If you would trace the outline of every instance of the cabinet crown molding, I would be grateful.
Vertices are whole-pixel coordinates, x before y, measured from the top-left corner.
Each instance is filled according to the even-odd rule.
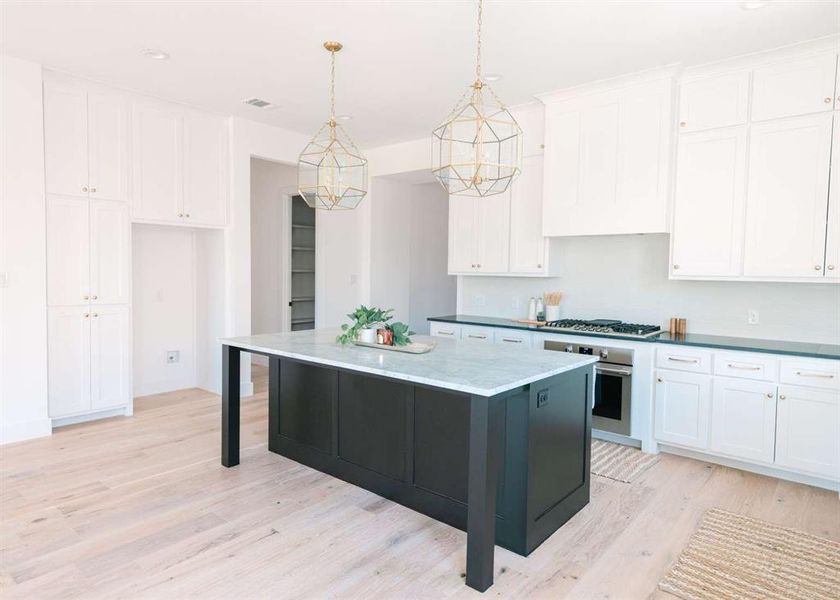
[[[682,68],[679,63],[669,65],[595,81],[559,90],[535,95],[535,97],[545,104],[549,104],[599,93],[618,90],[640,84],[664,81],[670,84],[680,73]]]

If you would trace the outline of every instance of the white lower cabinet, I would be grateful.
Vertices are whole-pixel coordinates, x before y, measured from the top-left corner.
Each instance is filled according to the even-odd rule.
[[[49,414],[52,419],[78,415],[127,405],[130,399],[129,386],[130,363],[129,324],[129,310],[127,306],[77,306],[50,308],[48,314],[48,348]]]
[[[461,328],[461,339],[466,340],[471,340],[475,341],[493,343],[494,339],[494,331],[492,327],[470,326],[466,325]]]
[[[532,337],[531,332],[518,330],[499,328],[494,329],[494,343],[501,344],[514,345],[516,346],[530,348],[532,344]]]
[[[711,397],[710,377],[704,374],[658,370],[656,374],[655,393],[655,437],[660,441],[698,449],[707,449],[709,445],[709,428]]]
[[[711,427],[711,440],[710,449],[715,452],[738,458],[767,463],[773,463],[774,454],[776,419],[776,387],[774,383],[748,381],[725,377],[714,378],[712,394]]]
[[[431,322],[430,327],[430,335],[433,336],[454,339],[461,339],[462,326],[444,322]]]
[[[836,480],[840,478],[840,398],[837,390],[827,391],[810,389],[796,386],[780,385],[778,389],[778,405],[775,461],[777,465]]]

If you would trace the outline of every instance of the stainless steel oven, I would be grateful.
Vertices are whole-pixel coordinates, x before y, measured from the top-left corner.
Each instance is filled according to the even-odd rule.
[[[633,355],[632,350],[616,348],[585,346],[556,341],[546,341],[544,345],[546,350],[562,351],[597,356],[599,361],[595,366],[596,376],[594,386],[592,428],[628,436],[631,431],[631,416],[632,363]]]

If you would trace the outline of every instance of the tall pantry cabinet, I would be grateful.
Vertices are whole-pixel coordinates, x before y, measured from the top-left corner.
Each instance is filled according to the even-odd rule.
[[[128,102],[124,95],[56,77],[44,80],[45,159],[47,202],[47,265],[49,414],[52,419],[69,419],[101,411],[119,409],[130,411],[130,228],[128,198]]]

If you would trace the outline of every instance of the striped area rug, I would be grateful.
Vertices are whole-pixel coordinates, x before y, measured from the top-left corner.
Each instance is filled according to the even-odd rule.
[[[622,482],[629,483],[647,469],[659,460],[659,456],[645,453],[635,448],[619,444],[594,439],[592,440],[591,463],[590,470],[593,474]]]
[[[706,513],[701,524],[669,572],[659,583],[660,589],[688,600],[837,600],[840,596],[840,543],[718,509],[711,509]]]

